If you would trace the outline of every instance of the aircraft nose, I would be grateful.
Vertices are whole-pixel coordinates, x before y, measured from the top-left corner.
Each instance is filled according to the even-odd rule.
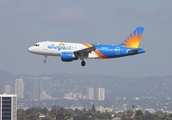
[[[33,52],[33,48],[31,47],[29,47],[28,50],[29,52]]]

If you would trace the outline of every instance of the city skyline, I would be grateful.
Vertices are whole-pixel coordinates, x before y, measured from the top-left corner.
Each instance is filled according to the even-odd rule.
[[[171,99],[171,94],[172,76],[158,77],[143,77],[139,78],[131,77],[122,78],[118,77],[102,75],[90,75],[68,74],[51,74],[34,76],[26,75],[14,76],[8,73],[0,72],[0,76],[2,77],[0,88],[3,88],[0,92],[4,91],[4,87],[7,85],[11,85],[11,88],[15,88],[15,80],[21,78],[24,82],[24,98],[18,100],[18,107],[20,108],[36,106],[39,107],[45,106],[50,108],[54,105],[65,107],[69,108],[73,106],[81,106],[84,108],[89,108],[93,103],[97,106],[106,106],[117,110],[130,108],[134,105],[139,108],[139,107],[145,109],[151,108],[155,110],[163,109],[172,111]],[[52,96],[49,96],[43,89],[43,91],[36,89],[36,86],[41,86],[41,81],[44,77],[47,81],[51,81],[52,92]],[[94,100],[90,100],[88,97],[88,88],[94,89]],[[33,98],[33,90],[35,90],[39,93],[37,94],[38,99]],[[33,87],[33,80],[37,81]],[[98,100],[98,95],[100,97]]]

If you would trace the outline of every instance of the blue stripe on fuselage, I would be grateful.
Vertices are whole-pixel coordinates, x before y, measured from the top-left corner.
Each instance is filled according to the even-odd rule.
[[[128,55],[127,50],[130,48],[126,48],[112,45],[104,45],[96,44],[92,44],[92,46],[97,46],[97,50],[102,53],[102,54],[108,58],[120,57]]]

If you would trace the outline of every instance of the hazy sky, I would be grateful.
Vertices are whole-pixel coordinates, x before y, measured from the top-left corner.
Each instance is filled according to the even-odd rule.
[[[27,73],[33,75],[37,75],[43,73],[68,73],[91,74],[101,74],[118,76],[122,77],[129,76],[134,76],[138,77],[143,76],[159,76],[172,75],[172,56],[171,52],[172,38],[172,1],[168,0],[164,1],[160,0],[152,0],[148,1],[140,0],[76,0],[31,0],[27,1],[21,0],[0,0],[0,42],[1,40],[0,49],[0,70],[5,70],[14,74]],[[44,58],[43,56],[35,55],[28,52],[28,48],[35,43],[46,40],[88,43],[94,43],[117,44],[121,43],[137,26],[144,26],[145,28],[140,46],[146,50],[146,53],[129,57],[118,58],[106,60],[86,60],[87,63],[85,67],[80,66],[80,60],[67,63],[61,61],[60,57],[48,57],[46,65],[42,62]]]

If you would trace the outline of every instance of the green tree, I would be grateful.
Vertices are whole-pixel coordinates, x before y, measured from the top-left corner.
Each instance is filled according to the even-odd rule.
[[[97,112],[96,114],[96,118],[103,119],[111,119],[111,117],[110,113],[102,113],[98,112],[100,113]]]
[[[41,112],[42,114],[47,115],[49,110],[47,108],[43,108]]]
[[[22,120],[26,117],[25,110],[23,109],[18,109],[17,112],[17,120]]]
[[[157,119],[162,119],[165,115],[165,113],[161,111],[158,111],[155,113],[157,117]]]
[[[141,111],[140,109],[136,111],[135,118],[138,120],[142,120],[142,119],[144,116],[143,111],[142,113],[142,109]]]
[[[73,120],[89,120],[89,116],[87,116],[84,114],[76,116],[75,117],[74,115]]]
[[[126,118],[130,118],[134,116],[134,112],[130,110],[125,110],[127,111],[124,111]]]
[[[29,120],[35,120],[39,118],[39,115],[37,115],[33,113],[29,114],[26,118]]]
[[[135,107],[135,105],[132,105],[133,110]]]
[[[96,112],[96,109],[93,103],[91,110],[92,112]]]
[[[54,106],[52,106],[51,111],[50,109],[49,115],[54,116],[55,116],[59,108],[60,107]]]
[[[141,119],[144,120],[157,120],[156,117],[157,116],[148,112],[145,112],[145,116]]]
[[[52,120],[52,118],[48,117],[43,117],[45,118],[41,118],[41,120]]]
[[[64,120],[65,118],[65,114],[64,116],[63,112],[60,112],[56,114],[56,120]]]
[[[136,111],[136,116],[143,116],[143,114],[142,109],[141,111],[140,109]]]

